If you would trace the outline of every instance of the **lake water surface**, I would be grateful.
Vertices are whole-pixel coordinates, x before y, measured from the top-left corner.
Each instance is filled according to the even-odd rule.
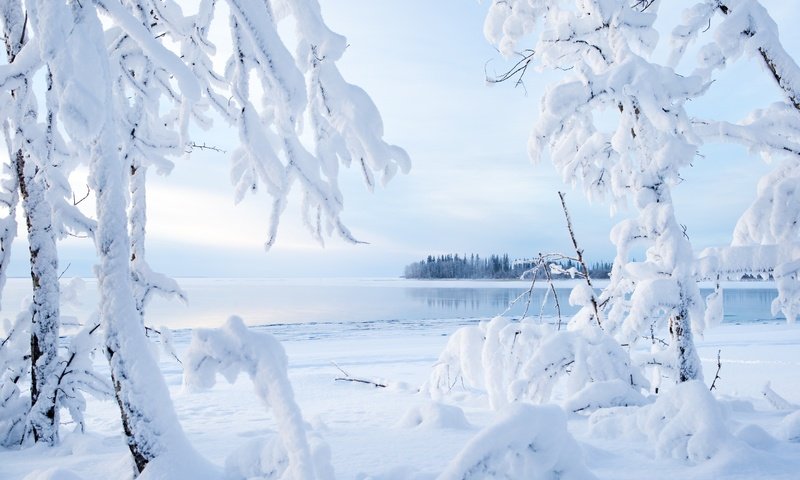
[[[480,318],[489,318],[508,310],[508,315],[518,317],[522,315],[527,303],[524,297],[508,309],[512,303],[529,289],[530,281],[440,280],[425,281],[398,279],[226,279],[190,278],[178,280],[189,296],[188,304],[156,298],[148,308],[148,323],[154,326],[165,325],[173,329],[218,326],[233,313],[241,316],[249,325],[311,325],[324,323],[351,324],[350,328],[374,329],[395,326],[399,328],[429,327],[431,323],[457,324]],[[773,320],[769,306],[777,294],[773,284],[764,282],[733,282],[726,285],[724,291],[725,322],[759,322]],[[0,317],[9,318],[16,314],[30,288],[29,279],[9,279],[4,294]],[[82,305],[63,307],[63,314],[74,316],[82,323],[97,304],[96,282],[88,279],[79,298]],[[551,317],[557,314],[551,293],[543,310],[541,305],[546,293],[545,284],[537,284],[530,302],[529,317],[541,314]],[[565,281],[558,284],[557,292],[562,314],[566,318],[577,310],[567,302],[572,282]]]

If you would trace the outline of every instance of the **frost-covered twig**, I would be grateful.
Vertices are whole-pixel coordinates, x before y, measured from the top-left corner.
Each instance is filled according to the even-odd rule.
[[[532,260],[533,267],[523,272],[522,277],[530,275],[531,279],[531,284],[529,288],[512,300],[504,311],[499,315],[504,316],[522,299],[526,299],[525,307],[521,317],[522,319],[527,318],[531,303],[536,282],[540,272],[544,272],[545,278],[548,283],[548,287],[545,291],[545,295],[540,306],[539,320],[542,321],[544,313],[544,309],[550,294],[552,293],[556,305],[557,313],[557,322],[559,330],[562,322],[560,305],[555,287],[553,283],[551,269],[554,261],[559,260],[572,260],[571,258],[560,254],[551,253],[547,254],[539,253],[536,259]]]
[[[208,145],[204,142],[200,144],[192,142],[187,145],[186,153],[191,153],[194,149],[203,150],[208,150],[220,153],[227,153],[227,151],[222,149],[219,147],[212,145]]]

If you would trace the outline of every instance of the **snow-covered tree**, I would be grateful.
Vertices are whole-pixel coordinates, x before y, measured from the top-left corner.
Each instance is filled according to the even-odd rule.
[[[153,61],[139,42],[125,30],[119,30],[109,48],[110,62],[116,90],[126,95],[115,95],[116,107],[121,113],[122,131],[127,133],[122,152],[123,162],[129,166],[129,224],[131,247],[131,270],[137,310],[144,323],[145,307],[154,294],[186,298],[176,281],[152,270],[146,259],[145,252],[146,223],[147,219],[146,186],[147,171],[153,166],[161,174],[168,174],[175,165],[166,156],[183,154],[186,132],[178,128],[163,128],[174,123],[175,112],[167,110],[166,116],[162,111],[162,100],[170,101],[177,110],[187,102],[173,91],[169,83],[170,72]],[[152,37],[167,33],[170,22],[175,20],[170,10],[156,3],[149,5],[145,2],[127,1],[121,2]],[[156,5],[166,11],[157,10]]]
[[[30,372],[31,382],[30,395],[31,407],[26,421],[35,441],[54,443],[58,438],[58,406],[56,401],[59,375],[58,343],[60,319],[59,306],[60,302],[56,240],[69,232],[91,233],[93,224],[64,200],[70,195],[70,188],[66,178],[63,156],[58,147],[59,139],[54,99],[50,87],[45,94],[46,119],[41,123],[38,118],[39,107],[33,87],[36,64],[21,63],[21,68],[11,82],[8,94],[11,100],[4,108],[4,130],[13,180],[7,182],[9,216],[3,229],[4,259],[0,261],[1,275],[5,276],[8,248],[16,226],[13,218],[17,201],[20,199],[27,227],[33,295],[30,310]],[[8,64],[14,64],[29,40],[28,24],[21,1],[4,2],[0,11]],[[48,88],[53,79],[47,74]]]
[[[222,3],[212,0],[199,1],[196,12],[187,16],[176,2],[147,0],[98,0],[94,2],[30,0],[10,24],[15,28],[28,17],[29,40],[0,72],[0,86],[9,93],[41,71],[48,77],[48,122],[41,129],[56,135],[49,122],[59,120],[58,132],[64,132],[72,157],[88,159],[90,173],[89,184],[94,193],[97,222],[93,235],[99,257],[100,323],[105,333],[105,347],[124,430],[138,473],[155,459],[194,455],[172,410],[168,392],[147,345],[141,318],[148,296],[154,289],[178,293],[175,283],[152,273],[144,260],[145,205],[144,200],[145,172],[149,165],[168,169],[171,163],[165,158],[183,151],[191,142],[188,126],[192,120],[204,128],[210,125],[209,107],[238,129],[242,146],[234,152],[232,174],[239,198],[263,182],[272,201],[267,247],[274,243],[280,218],[293,185],[298,184],[304,193],[304,218],[316,239],[332,234],[356,241],[339,218],[344,204],[338,185],[339,163],[357,163],[370,189],[378,172],[386,182],[399,170],[409,170],[406,152],[382,141],[382,123],[375,107],[364,91],[344,81],[334,64],[346,47],[345,39],[326,28],[316,0],[298,2],[227,0],[227,23],[234,48],[223,75],[214,70],[214,46],[207,36]],[[7,236],[13,235],[13,211],[3,224]],[[294,23],[296,30],[291,36],[282,31],[282,22]],[[13,185],[5,202],[13,209]],[[303,126],[311,128],[312,136],[305,137]],[[297,42],[293,54],[288,40]]]
[[[638,216],[620,221],[610,234],[617,250],[610,282],[600,299],[606,311],[604,327],[630,342],[653,329],[668,328],[672,360],[666,365],[673,368],[678,381],[700,378],[702,373],[692,339],[692,324],[700,325],[703,320],[701,300],[694,275],[694,257],[688,238],[674,215],[670,189],[680,181],[680,171],[694,159],[699,142],[685,109],[685,101],[702,93],[707,85],[697,76],[684,76],[650,59],[659,35],[653,26],[659,2],[597,1],[554,2],[521,0],[493,2],[485,24],[486,37],[506,55],[513,55],[520,42],[533,38],[534,44],[525,60],[526,67],[565,72],[563,77],[550,86],[543,97],[540,115],[530,140],[529,153],[536,160],[549,150],[552,161],[567,183],[580,184],[589,199],[611,199],[613,212],[632,201]],[[640,261],[631,261],[633,248],[646,247],[646,257]]]
[[[15,111],[8,116],[6,132],[12,168],[17,178],[16,186],[19,190],[27,225],[33,287],[33,301],[30,308],[31,320],[31,391],[31,408],[28,419],[35,440],[53,444],[57,438],[58,412],[55,401],[55,383],[59,327],[59,303],[57,261],[54,235],[52,231],[52,209],[46,197],[46,183],[37,156],[41,143],[41,132],[37,117],[37,106],[32,86],[32,75],[23,75],[18,86],[11,91]],[[26,26],[21,2],[5,2],[2,12],[7,59],[9,63],[13,62],[26,42]],[[52,144],[52,118],[48,125],[48,141]]]
[[[216,48],[209,38],[210,27],[219,11],[214,0],[202,0],[192,20],[191,30],[183,36],[181,54],[200,81],[207,105],[238,128],[240,145],[233,153],[231,176],[235,186],[237,202],[262,183],[272,198],[271,219],[266,245],[267,249],[275,243],[279,219],[286,206],[287,194],[296,182],[303,190],[303,215],[307,228],[320,243],[325,235],[336,234],[347,240],[356,241],[339,218],[344,202],[337,181],[340,162],[348,166],[355,162],[367,185],[372,189],[377,173],[385,183],[399,171],[407,172],[410,166],[407,154],[400,148],[384,142],[382,121],[374,104],[362,89],[345,81],[335,64],[346,48],[345,38],[331,31],[323,21],[317,0],[255,2],[234,0],[228,1],[230,31],[233,50],[222,75],[214,71],[211,57]],[[294,54],[277,28],[284,22],[294,22]],[[300,140],[304,125],[312,130],[313,148],[307,146]]]
[[[737,279],[746,274],[775,277],[779,295],[772,304],[773,315],[781,312],[790,323],[800,314],[800,246],[798,242],[800,213],[800,105],[800,67],[781,44],[775,22],[764,7],[756,0],[700,1],[685,11],[683,24],[675,28],[673,36],[676,47],[672,62],[678,63],[691,43],[702,44],[693,73],[710,83],[723,74],[726,67],[746,57],[752,58],[762,66],[761,72],[773,82],[780,100],[753,111],[738,123],[716,118],[698,118],[694,120],[695,131],[707,142],[724,142],[740,144],[767,161],[778,160],[775,167],[759,181],[756,198],[737,223],[730,246],[709,249],[702,253],[699,274],[705,278],[724,277]],[[717,317],[721,317],[721,308],[716,310]]]

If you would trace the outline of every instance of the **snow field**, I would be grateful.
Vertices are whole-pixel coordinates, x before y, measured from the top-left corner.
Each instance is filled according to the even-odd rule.
[[[457,392],[441,401],[451,407],[444,407],[418,392],[448,340],[443,331],[433,328],[405,333],[380,331],[330,333],[311,340],[292,338],[289,332],[282,341],[289,361],[288,373],[297,403],[311,431],[329,445],[335,478],[396,480],[437,478],[482,431],[504,417],[508,411],[493,412],[486,396]],[[683,477],[696,479],[795,478],[800,466],[800,421],[796,410],[777,410],[761,393],[766,382],[790,405],[800,405],[800,384],[795,377],[800,364],[800,327],[775,322],[766,324],[724,325],[709,331],[697,342],[707,384],[713,379],[718,349],[722,349],[722,368],[714,395],[719,399],[719,417],[708,426],[714,430],[698,451],[712,455],[710,460],[665,454],[657,435],[664,429],[636,426],[664,405],[658,405],[671,394],[659,395],[659,402],[642,407],[605,409],[594,415],[566,414],[568,429],[582,450],[587,469],[600,479],[627,479]],[[180,366],[166,354],[159,359],[181,424],[196,451],[223,470],[227,458],[278,430],[273,415],[255,395],[252,382],[243,374],[231,385],[219,378],[212,389],[194,393],[184,388]],[[83,479],[131,478],[129,454],[124,445],[116,403],[88,399],[85,434],[64,434],[63,444],[52,449],[40,446],[20,451],[0,451],[0,478],[11,480],[70,478],[65,470]],[[690,405],[676,419],[675,430],[703,420]],[[339,367],[353,378],[374,380],[388,387],[333,380],[343,375]],[[175,333],[176,348],[182,356],[189,342],[185,331]],[[454,409],[461,409],[467,424],[459,422]],[[692,395],[701,396],[705,389],[695,386]],[[336,330],[336,324],[319,327]],[[49,476],[49,469],[62,470]],[[415,416],[420,422],[406,421]]]

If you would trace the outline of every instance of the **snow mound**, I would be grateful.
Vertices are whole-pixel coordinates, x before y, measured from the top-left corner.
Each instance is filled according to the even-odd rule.
[[[578,444],[567,430],[566,416],[563,410],[555,406],[536,406],[519,403],[508,408],[499,421],[478,433],[450,463],[437,480],[477,480],[481,479],[506,480],[530,479],[545,480],[565,479],[576,480],[597,478],[584,466]]]
[[[81,480],[83,479],[71,471],[60,468],[53,468],[43,471],[35,471],[24,477],[24,480]]]
[[[608,381],[588,383],[585,387],[565,401],[560,404],[565,410],[574,412],[585,411],[592,411],[601,408],[624,406],[640,406],[646,403],[645,397],[638,391],[632,389],[630,383],[622,381],[618,379]]]
[[[777,434],[778,438],[791,442],[796,442],[800,443],[800,410],[798,410],[786,416],[779,424]]]
[[[441,428],[462,429],[469,429],[471,426],[465,417],[463,412],[460,407],[434,402],[429,402],[425,404],[411,407],[397,425],[403,428],[414,428],[419,427],[437,429]]]
[[[434,475],[424,472],[422,472],[411,466],[405,465],[393,468],[389,471],[377,474],[369,474],[361,473],[357,475],[355,480],[434,480]]]
[[[747,424],[738,430],[735,434],[736,438],[742,441],[752,447],[757,449],[766,450],[772,448],[777,443],[776,439],[760,426],[752,424]]]
[[[212,464],[191,449],[174,448],[169,451],[151,460],[136,480],[221,480],[223,476],[220,468]]]
[[[291,475],[289,455],[280,436],[274,433],[263,438],[254,439],[239,448],[228,457],[225,464],[226,478],[230,480],[258,479],[265,480],[291,479],[298,478]],[[330,450],[326,443],[313,434],[308,437],[312,461],[315,463],[317,478],[324,479],[333,479],[335,475],[331,466]]]

